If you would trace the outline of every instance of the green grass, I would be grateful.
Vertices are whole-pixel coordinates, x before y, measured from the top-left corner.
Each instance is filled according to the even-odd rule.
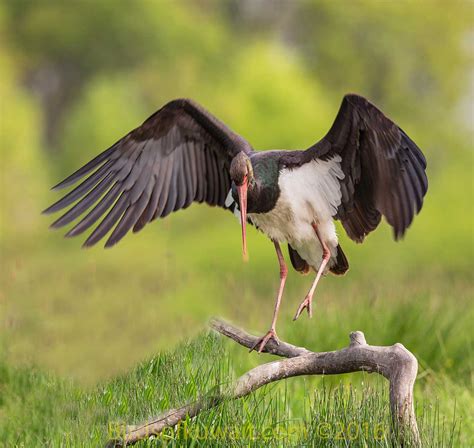
[[[141,363],[127,374],[88,389],[36,369],[12,368],[2,363],[0,371],[1,415],[0,439],[5,446],[59,446],[102,446],[108,438],[120,436],[126,424],[138,423],[167,409],[176,407],[193,400],[216,385],[222,385],[240,373],[239,360],[248,356],[245,349],[239,348],[240,356],[235,356],[233,345],[212,334],[201,334],[196,339]],[[144,442],[137,446],[222,446],[223,440],[236,446],[348,446],[365,447],[370,446],[391,447],[387,382],[380,377],[361,374],[356,376],[348,376],[342,381],[332,378],[295,378],[265,387],[254,394],[241,400],[225,402],[219,406],[181,424],[153,441]],[[425,394],[432,386],[422,379],[416,389],[418,418],[424,446],[467,446],[469,440],[462,416],[467,420],[469,409],[461,398],[455,411],[442,408],[434,396]]]
[[[236,323],[256,332],[263,332],[268,324],[276,275],[267,268],[266,252],[255,239],[254,270],[231,259],[211,260],[202,263],[202,252],[193,250],[192,268],[179,272],[188,281],[179,283],[173,270],[154,270],[152,255],[135,247],[130,249],[144,254],[139,261],[131,259],[125,267],[140,273],[126,279],[121,263],[128,254],[127,248],[118,251],[120,257],[111,257],[101,252],[86,252],[85,256],[99,259],[92,270],[89,260],[65,257],[67,276],[59,276],[56,261],[60,250],[42,251],[28,259],[28,268],[19,268],[13,280],[3,273],[16,301],[6,307],[13,324],[7,328],[0,376],[0,441],[6,446],[96,446],[123,429],[124,425],[140,422],[167,409],[192,401],[209,389],[231,380],[259,363],[273,359],[268,355],[248,354],[244,348],[198,330],[212,313],[231,317]],[[318,292],[315,317],[292,322],[291,317],[309,279],[293,275],[288,284],[278,330],[283,339],[316,350],[333,350],[347,345],[349,331],[363,329],[370,344],[385,345],[401,342],[413,352],[421,363],[415,390],[417,414],[425,446],[469,446],[474,441],[472,375],[472,335],[473,307],[469,272],[462,270],[451,272],[430,266],[415,273],[393,270],[388,273],[380,271],[377,280],[356,266],[354,276],[326,278]],[[390,446],[387,382],[375,375],[355,374],[323,378],[295,378],[262,389],[250,398],[224,404],[164,434],[150,446],[222,446],[222,437],[231,438],[233,446],[348,446]],[[171,350],[162,349],[187,335],[191,340]],[[212,279],[208,272],[218,271],[233,273]],[[43,291],[36,293],[33,279],[40,279]],[[208,299],[189,304],[189,298],[203,296]],[[30,354],[30,362],[17,356],[22,351]],[[244,285],[235,281],[238,276],[248,279]],[[85,372],[98,371],[93,381]],[[65,365],[53,364],[57,360],[65,360]],[[23,322],[15,321],[14,316],[22,316]],[[149,359],[149,352],[161,353]],[[68,295],[81,299],[67,301]],[[35,304],[33,297],[43,299]],[[134,299],[137,290],[142,294]]]

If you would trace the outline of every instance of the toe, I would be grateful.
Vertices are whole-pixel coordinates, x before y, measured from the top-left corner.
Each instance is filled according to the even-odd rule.
[[[294,318],[293,319],[295,322],[298,319],[302,312],[306,307],[306,306],[303,302],[299,307],[296,313]]]
[[[266,345],[268,341],[268,339],[263,339],[260,344],[259,348],[257,352],[260,353],[261,353],[264,348]]]
[[[260,344],[261,344],[262,339],[260,339],[250,348],[249,353],[250,353],[255,350],[256,350],[256,347]]]
[[[249,351],[249,353],[256,349],[257,353],[261,353],[265,348],[270,339],[273,339],[278,346],[280,342],[274,330],[270,330],[270,331],[257,341],[252,347]]]

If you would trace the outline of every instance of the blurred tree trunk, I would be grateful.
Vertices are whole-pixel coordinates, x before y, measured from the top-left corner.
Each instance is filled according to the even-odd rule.
[[[69,109],[81,92],[84,85],[84,79],[74,67],[46,65],[31,71],[26,77],[26,85],[40,101],[43,112],[43,146],[49,152],[57,151],[59,132],[63,124]]]

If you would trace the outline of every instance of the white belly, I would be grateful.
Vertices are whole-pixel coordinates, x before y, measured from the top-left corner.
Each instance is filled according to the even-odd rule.
[[[322,258],[322,247],[316,234],[312,226],[313,221],[318,226],[318,230],[323,240],[331,250],[332,259],[336,256],[336,248],[338,244],[338,240],[334,223],[332,218],[323,220],[313,213],[312,209],[308,207],[304,211],[298,210],[298,214],[293,213],[292,209],[284,205],[282,200],[271,212],[263,214],[250,214],[248,215],[253,224],[270,238],[281,243],[289,243],[310,266],[317,270],[321,264]],[[332,264],[333,263],[329,263],[329,268]]]
[[[315,222],[322,239],[329,247],[331,251],[332,259],[328,266],[332,266],[335,257],[338,240],[333,218],[341,201],[341,194],[338,180],[344,176],[340,167],[340,156],[327,161],[314,161],[292,170],[282,170],[279,179],[280,195],[276,205],[273,210],[267,213],[259,214],[252,213],[248,215],[253,224],[273,240],[289,243],[310,266],[317,270],[322,262],[322,247],[311,224]]]

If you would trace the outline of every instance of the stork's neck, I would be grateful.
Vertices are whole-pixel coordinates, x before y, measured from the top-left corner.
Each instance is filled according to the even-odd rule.
[[[250,159],[253,167],[254,180],[253,185],[249,185],[248,200],[248,213],[265,213],[273,209],[280,195],[280,191],[278,183],[279,175],[279,166],[277,157],[265,157],[262,153],[258,154]]]

